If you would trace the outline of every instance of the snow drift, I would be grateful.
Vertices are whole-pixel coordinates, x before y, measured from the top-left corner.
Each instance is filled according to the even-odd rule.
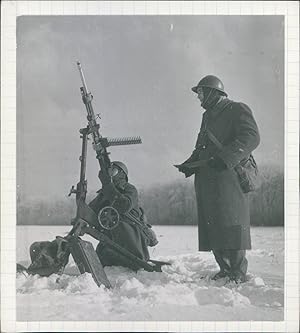
[[[113,287],[110,291],[102,287],[98,288],[90,274],[78,275],[78,270],[73,260],[69,262],[62,277],[54,274],[49,277],[31,276],[26,277],[21,273],[17,273],[17,320],[22,321],[76,321],[111,321],[129,321],[198,320],[229,321],[244,320],[270,320],[274,321],[283,320],[284,293],[283,284],[283,228],[278,228],[267,229],[268,233],[259,228],[255,230],[253,239],[255,250],[248,252],[249,266],[248,279],[246,283],[238,285],[225,279],[214,281],[210,278],[219,270],[211,253],[193,252],[182,254],[151,256],[155,259],[170,261],[172,265],[163,267],[163,272],[148,272],[141,270],[136,273],[121,267],[106,267],[105,271]],[[159,228],[158,234],[162,238],[161,242],[163,247],[156,249],[161,253],[170,253],[175,252],[172,247],[172,241],[177,245],[176,252],[187,252],[189,245],[196,240],[196,227],[184,227],[183,233],[176,231],[171,227]],[[176,241],[176,237],[186,232],[185,243]],[[25,265],[30,262],[23,260]]]

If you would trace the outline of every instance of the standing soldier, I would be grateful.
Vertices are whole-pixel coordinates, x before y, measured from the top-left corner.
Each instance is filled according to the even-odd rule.
[[[195,148],[192,154],[184,163],[175,166],[188,177],[195,173],[194,182],[197,202],[199,251],[212,251],[221,270],[212,279],[217,279],[225,277],[237,282],[245,282],[248,263],[245,255],[247,249],[251,249],[249,199],[245,190],[241,185],[241,181],[237,172],[239,166],[249,162],[252,157],[251,152],[258,146],[260,139],[257,126],[250,109],[246,104],[232,101],[228,99],[222,82],[216,77],[212,75],[207,75],[191,90],[197,94],[202,106],[205,110]]]

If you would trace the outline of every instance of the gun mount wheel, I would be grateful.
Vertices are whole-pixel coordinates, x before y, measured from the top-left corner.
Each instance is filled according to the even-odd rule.
[[[106,206],[99,211],[98,216],[98,220],[101,226],[102,227],[107,230],[111,230],[117,227],[119,223],[119,215],[118,211],[114,208],[110,206]]]

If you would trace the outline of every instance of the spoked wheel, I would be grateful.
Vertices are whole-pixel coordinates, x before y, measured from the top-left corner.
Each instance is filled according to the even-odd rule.
[[[100,224],[103,228],[107,230],[111,230],[117,227],[119,223],[119,215],[118,211],[114,208],[110,206],[107,206],[103,208],[99,211],[98,218]]]

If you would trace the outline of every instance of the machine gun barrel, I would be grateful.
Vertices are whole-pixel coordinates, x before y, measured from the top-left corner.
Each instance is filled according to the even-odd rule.
[[[112,166],[106,150],[106,147],[102,145],[101,141],[103,141],[102,135],[101,135],[99,130],[100,126],[97,124],[95,115],[92,104],[93,96],[88,90],[81,64],[78,60],[77,65],[80,75],[82,83],[82,87],[80,87],[81,94],[83,103],[84,103],[86,108],[89,131],[91,133],[93,140],[93,146],[96,152],[96,158],[98,159],[100,168],[105,173],[107,177],[109,177],[108,173],[108,169]]]
[[[115,138],[111,139],[104,138],[100,133],[100,125],[97,123],[94,111],[92,105],[93,96],[88,90],[81,64],[78,60],[77,65],[80,75],[82,83],[82,87],[80,88],[82,99],[87,111],[87,115],[89,131],[92,135],[93,139],[93,146],[96,152],[96,157],[99,161],[100,169],[105,173],[106,177],[110,177],[108,171],[111,167],[111,162],[108,155],[109,154],[106,149],[109,146],[125,145],[138,144],[142,142],[140,137]]]
[[[82,68],[81,64],[78,60],[77,63],[77,64],[81,79],[83,87],[85,91],[85,93],[88,93],[88,89],[85,79]]]

